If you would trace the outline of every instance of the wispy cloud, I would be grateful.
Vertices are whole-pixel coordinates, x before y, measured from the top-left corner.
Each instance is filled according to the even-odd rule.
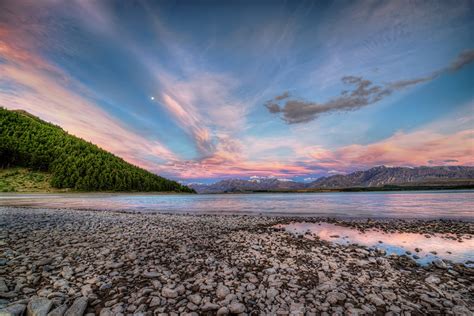
[[[400,132],[384,140],[366,145],[355,144],[339,148],[335,150],[326,150],[322,148],[317,148],[312,151],[308,150],[309,155],[312,159],[308,164],[316,165],[330,170],[334,168],[338,170],[345,170],[364,169],[376,165],[410,166],[429,165],[442,165],[455,162],[461,165],[474,165],[474,147],[465,145],[474,143],[474,130],[468,129],[449,134],[441,134],[431,130],[421,130],[409,133]]]
[[[14,30],[2,27],[0,31],[0,50],[2,58],[0,65],[0,105],[10,109],[23,109],[46,120],[59,125],[69,132],[114,153],[135,164],[146,167],[155,167],[156,163],[176,159],[175,155],[157,140],[149,140],[133,132],[126,126],[96,105],[87,94],[86,88],[52,64],[42,58],[33,51],[26,50],[23,38]],[[21,40],[21,44],[16,44]]]
[[[376,85],[371,81],[361,77],[351,76],[346,76],[341,79],[344,84],[353,86],[353,90],[343,90],[340,95],[326,102],[320,103],[319,102],[307,101],[295,98],[291,98],[288,92],[281,94],[266,102],[265,106],[271,114],[280,114],[282,119],[289,124],[303,123],[311,121],[326,113],[342,112],[353,111],[378,102],[391,95],[395,92],[418,84],[428,82],[447,72],[459,70],[474,61],[474,49],[462,52],[451,64],[424,77],[410,79],[397,81],[385,84]]]

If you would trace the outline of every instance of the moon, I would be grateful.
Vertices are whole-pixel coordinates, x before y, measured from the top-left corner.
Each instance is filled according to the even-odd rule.
[[[152,101],[155,100],[155,97],[151,96],[150,98]]]

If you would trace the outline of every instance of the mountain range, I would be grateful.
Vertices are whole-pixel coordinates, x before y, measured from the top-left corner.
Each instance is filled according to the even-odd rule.
[[[470,166],[398,167],[394,167],[379,166],[363,171],[358,171],[345,175],[340,174],[327,177],[322,177],[312,182],[307,183],[303,182],[298,182],[273,178],[253,178],[248,180],[242,179],[227,179],[211,184],[189,184],[188,186],[192,188],[199,193],[228,193],[251,192],[266,192],[270,191],[281,192],[299,192],[329,190],[337,190],[386,189],[438,188],[467,187],[474,187],[474,167]]]

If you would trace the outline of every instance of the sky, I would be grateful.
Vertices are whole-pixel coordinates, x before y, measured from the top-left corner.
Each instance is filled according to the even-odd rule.
[[[474,1],[198,1],[185,1],[1,0],[0,5],[0,106],[10,109],[23,109],[152,172],[180,181],[209,183],[228,178],[273,177],[298,181],[311,181],[319,177],[365,169],[380,165],[397,166],[474,165]]]

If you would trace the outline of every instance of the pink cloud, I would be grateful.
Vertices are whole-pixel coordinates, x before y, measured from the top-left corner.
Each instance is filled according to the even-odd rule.
[[[314,159],[313,163],[328,169],[346,170],[367,168],[376,165],[411,166],[427,165],[435,163],[438,164],[448,164],[456,160],[456,164],[465,165],[474,165],[474,130],[468,129],[448,134],[442,134],[429,130],[422,130],[409,133],[404,133],[400,132],[384,140],[374,143],[366,145],[360,145],[356,144],[347,146],[331,151],[320,148],[309,152],[309,156]]]

